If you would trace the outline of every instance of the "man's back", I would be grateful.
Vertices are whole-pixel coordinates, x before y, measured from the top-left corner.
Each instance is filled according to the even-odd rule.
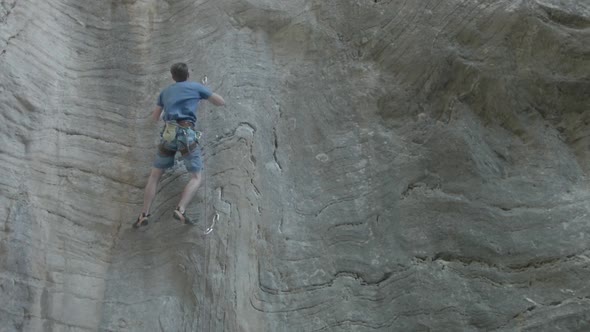
[[[208,99],[213,94],[208,88],[201,84],[195,82],[185,81],[172,84],[162,91],[158,99],[158,106],[162,107],[165,113],[164,118],[165,121],[182,121],[187,120],[196,123],[197,119],[197,111],[200,99]]]

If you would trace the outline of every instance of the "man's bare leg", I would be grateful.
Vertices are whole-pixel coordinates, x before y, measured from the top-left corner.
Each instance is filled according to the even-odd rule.
[[[161,176],[164,172],[164,170],[156,168],[152,168],[144,193],[144,203],[142,211],[137,220],[133,224],[133,228],[138,228],[148,224],[148,218],[151,205],[156,194],[157,186]]]
[[[148,179],[148,182],[145,188],[144,197],[144,201],[142,213],[148,215],[152,204],[155,197],[158,184],[160,179],[164,172],[164,169],[152,168],[150,175]]]
[[[178,205],[178,210],[182,213],[184,213],[187,205],[193,198],[197,191],[200,186],[202,179],[201,172],[190,173],[191,178],[185,187],[182,193],[180,201]]]

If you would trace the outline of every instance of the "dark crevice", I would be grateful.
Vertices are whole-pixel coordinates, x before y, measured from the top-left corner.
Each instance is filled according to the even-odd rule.
[[[15,1],[11,4],[7,6],[6,7],[7,4],[3,1],[0,5],[1,5],[5,12],[4,16],[0,17],[0,23],[5,23],[12,12],[16,6],[18,1]]]
[[[69,129],[61,129],[55,128],[55,130],[66,135],[71,136],[77,136],[89,138],[106,143],[120,145],[129,148],[133,148],[133,146],[128,144],[126,144],[119,142],[109,141],[102,137],[95,136]]]
[[[452,262],[460,263],[464,265],[468,265],[477,264],[488,266],[488,267],[499,268],[496,264],[489,262],[479,258],[463,256],[460,256],[445,252],[441,252],[434,255],[432,259],[433,262],[437,261]]]
[[[361,285],[366,286],[370,286],[377,285],[377,286],[388,279],[392,276],[392,272],[386,272],[379,278],[375,280],[368,280],[360,274],[356,272],[348,271],[339,271],[334,274],[334,278],[343,277],[349,277],[359,281]]]
[[[546,15],[546,18],[555,23],[561,26],[572,29],[581,30],[585,29],[590,27],[590,19],[587,18],[581,15],[577,15],[573,13],[571,13],[555,8],[539,4],[539,6],[543,11]]]
[[[544,259],[534,260],[527,263],[521,264],[511,264],[506,266],[509,268],[515,270],[522,270],[535,269],[540,268],[547,265],[552,265],[560,261],[569,259],[575,256],[576,255],[572,254],[564,257],[546,258]]]
[[[250,128],[251,128],[254,133],[257,131],[256,127],[252,124],[250,122],[244,121],[245,122],[240,122],[238,126],[238,128],[241,126],[246,126]],[[236,129],[237,131],[237,128]],[[234,132],[235,134],[235,131]]]
[[[405,190],[400,195],[402,199],[404,199],[411,195],[414,190],[421,188],[431,191],[437,190],[441,190],[441,185],[438,179],[434,178],[430,178],[427,176],[422,176],[410,182],[407,186]]]
[[[276,128],[273,128],[273,142],[274,146],[273,155],[274,160],[280,171],[281,170],[282,172],[282,167],[277,157],[278,145],[278,139],[276,131]]]
[[[333,284],[333,280],[324,283],[312,284],[286,289],[281,289],[269,287],[262,284],[259,279],[259,288],[265,293],[274,295],[283,294],[290,294],[307,292],[314,291],[324,288],[331,287]]]
[[[514,272],[519,272],[533,269],[537,269],[556,264],[560,262],[566,262],[577,256],[577,254],[571,254],[560,257],[555,257],[533,260],[526,263],[516,264],[510,264],[504,265],[496,263],[477,257],[463,256],[445,252],[436,253],[430,260],[427,256],[415,256],[414,258],[417,262],[422,263],[441,261],[441,262],[458,263],[467,266],[477,264],[498,270],[508,270]]]
[[[584,301],[589,300],[590,296],[586,297],[580,297],[570,298],[562,300],[554,301],[547,304],[537,304],[530,306],[523,310],[513,315],[510,320],[509,320],[497,328],[498,329],[504,328],[509,325],[512,321],[516,319],[520,320],[524,319],[523,315],[530,315],[534,311],[547,307],[554,307],[559,306],[565,303],[567,303],[573,300],[577,300]]]
[[[255,192],[257,196],[261,196],[261,193],[257,186],[255,185],[253,180],[251,177],[250,182],[251,184],[254,189]]]
[[[367,224],[364,222],[350,222],[348,223],[337,224],[332,226],[331,225],[328,229],[328,232],[340,227],[356,227],[361,226]]]
[[[9,44],[11,40],[12,40],[19,37],[22,32],[24,31],[27,26],[25,25],[23,28],[18,31],[13,35],[12,35],[7,38],[7,44]]]
[[[47,165],[53,166],[64,170],[68,170],[72,169],[87,174],[89,177],[94,176],[102,177],[112,181],[119,184],[130,186],[137,189],[143,190],[145,187],[128,182],[122,180],[102,173],[92,172],[94,171],[76,167],[71,165],[51,163],[52,162],[46,162]],[[57,175],[60,176],[62,175]]]

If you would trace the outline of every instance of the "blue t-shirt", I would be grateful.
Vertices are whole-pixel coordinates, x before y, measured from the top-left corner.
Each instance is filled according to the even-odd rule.
[[[167,87],[160,93],[157,104],[164,109],[164,115],[163,119],[166,121],[178,121],[187,120],[196,124],[197,118],[197,110],[200,99],[207,99],[213,94],[208,88],[201,84],[194,82],[184,81],[182,82],[177,82]]]

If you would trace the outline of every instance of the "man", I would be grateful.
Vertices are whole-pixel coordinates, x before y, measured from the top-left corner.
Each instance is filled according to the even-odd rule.
[[[156,107],[152,114],[153,120],[158,121],[163,110],[164,112],[163,119],[166,123],[162,132],[157,154],[145,189],[143,210],[133,225],[134,229],[148,224],[149,211],[155,195],[158,183],[165,170],[173,166],[176,153],[180,152],[183,158],[185,166],[191,177],[182,193],[180,201],[173,213],[173,217],[184,223],[193,224],[185,214],[186,207],[194,196],[201,183],[201,171],[202,167],[201,150],[198,145],[199,133],[195,131],[195,125],[197,121],[197,111],[200,100],[204,99],[216,106],[222,106],[226,104],[221,96],[212,92],[204,85],[194,82],[187,81],[189,77],[188,66],[184,63],[175,63],[170,69],[172,77],[175,83],[169,86],[160,93]]]

